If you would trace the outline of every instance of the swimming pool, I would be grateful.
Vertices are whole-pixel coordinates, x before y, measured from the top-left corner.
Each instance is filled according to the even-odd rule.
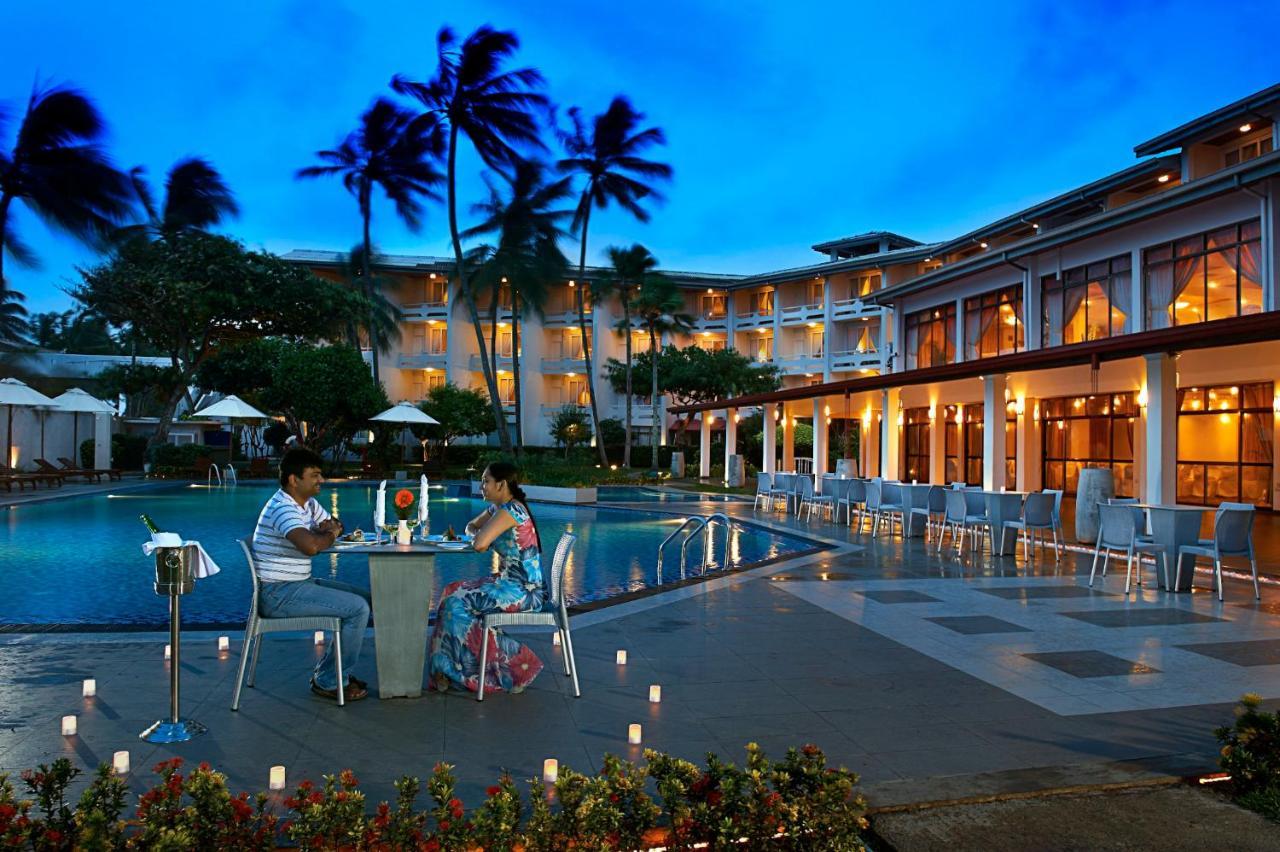
[[[223,570],[217,576],[197,582],[195,591],[183,600],[184,625],[242,623],[251,593],[250,579],[236,539],[250,534],[262,505],[276,486],[247,484],[227,489],[183,485],[67,498],[0,509],[0,624],[161,625],[167,622],[167,599],[153,594],[153,563],[142,555],[140,545],[148,537],[138,515],[148,513],[161,527],[201,541]],[[543,538],[546,561],[563,531],[579,535],[565,578],[570,602],[587,602],[654,585],[657,546],[684,517],[636,510],[562,506],[535,502],[532,507]],[[813,548],[813,542],[736,522],[731,529],[728,564],[735,567]],[[332,494],[338,494],[340,515],[348,528],[371,528],[373,485],[326,485],[321,502],[329,509]],[[481,500],[431,494],[431,529],[440,532],[451,523],[458,531],[485,506]],[[313,559],[314,574],[368,587],[367,558],[359,554],[325,553]],[[448,582],[487,574],[494,555],[466,553],[436,559],[436,593]],[[725,561],[723,533],[714,535],[712,563],[717,569]],[[689,566],[701,564],[701,535],[689,547]],[[677,548],[668,548],[666,580],[678,571]]]
[[[598,486],[597,491],[597,499],[601,502],[644,502],[673,503],[704,502],[741,502],[744,498],[732,495],[710,493],[680,492],[672,490],[661,490],[635,486]]]

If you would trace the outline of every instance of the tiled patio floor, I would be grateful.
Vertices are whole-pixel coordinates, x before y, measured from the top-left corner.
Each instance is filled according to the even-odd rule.
[[[552,670],[561,658],[544,635],[529,640],[549,668],[523,696],[493,695],[481,703],[456,693],[382,702],[374,698],[340,709],[309,694],[305,684],[316,650],[307,638],[274,638],[264,650],[256,690],[247,690],[239,713],[229,711],[240,637],[227,655],[217,654],[214,633],[186,634],[183,662],[184,713],[208,726],[209,733],[181,746],[149,746],[136,736],[167,707],[167,677],[162,634],[0,636],[0,771],[21,769],[65,754],[88,768],[122,748],[131,750],[136,786],[150,780],[149,766],[170,755],[213,762],[239,789],[264,789],[270,764],[285,764],[292,782],[346,767],[356,770],[373,802],[393,795],[391,783],[401,773],[425,774],[440,759],[458,765],[464,802],[475,804],[502,768],[523,779],[538,774],[545,756],[583,770],[596,770],[605,751],[638,758],[641,748],[626,745],[627,724],[642,723],[645,745],[697,759],[709,749],[737,759],[745,742],[757,741],[772,753],[812,740],[835,761],[859,771],[873,803],[887,804],[1215,769],[1214,727],[1230,719],[1234,698],[1249,690],[1280,699],[1280,592],[1266,586],[1261,606],[1244,583],[1228,582],[1225,605],[1205,593],[1174,595],[1149,590],[1126,600],[1115,573],[1093,591],[1086,587],[1088,561],[1080,556],[1034,563],[937,557],[920,542],[855,541],[842,529],[817,522],[802,526],[841,544],[822,553],[577,616],[574,624],[584,696],[572,699],[566,678]],[[65,713],[80,713],[78,737],[61,738],[57,720]],[[97,678],[99,698],[81,699],[80,680]],[[369,644],[358,674],[376,682]],[[664,687],[661,705],[646,701],[651,683]],[[614,664],[618,648],[629,650],[628,666]]]

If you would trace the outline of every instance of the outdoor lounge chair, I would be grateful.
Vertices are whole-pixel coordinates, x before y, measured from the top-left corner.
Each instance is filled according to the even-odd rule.
[[[120,480],[122,477],[122,470],[114,468],[83,468],[76,466],[68,457],[58,457],[57,460],[61,466],[61,470],[70,473],[90,472],[108,476],[111,480]]]
[[[22,491],[26,484],[30,484],[34,490],[40,482],[44,482],[51,487],[55,484],[60,485],[64,482],[64,475],[55,473],[39,472],[24,472],[0,464],[0,475],[8,478],[10,484],[17,483]]]
[[[1251,532],[1256,510],[1252,504],[1228,502],[1223,502],[1215,512],[1213,538],[1198,540],[1197,544],[1178,546],[1176,557],[1179,575],[1183,555],[1193,555],[1193,570],[1195,557],[1204,556],[1214,559],[1215,578],[1219,601],[1223,601],[1222,566],[1223,556],[1243,556],[1250,560],[1256,599],[1260,600],[1257,563],[1254,551]],[[1168,582],[1166,569],[1166,587]]]
[[[1004,554],[1006,533],[1011,528],[1019,532],[1023,540],[1024,558],[1028,563],[1031,559],[1032,547],[1038,532],[1043,547],[1043,532],[1047,530],[1053,535],[1055,562],[1059,560],[1060,552],[1053,512],[1054,496],[1047,492],[1037,492],[1027,495],[1022,508],[1022,518],[1004,521],[1003,528],[1000,532],[1000,552]]]
[[[60,469],[45,459],[41,458],[33,459],[42,473],[59,476],[64,478],[68,477],[83,476],[87,482],[92,482],[101,480],[102,474],[94,471],[82,470],[72,470]]]
[[[1163,545],[1139,537],[1138,530],[1143,518],[1143,511],[1131,505],[1107,503],[1098,505],[1100,516],[1099,532],[1090,574],[1089,586],[1093,585],[1099,555],[1104,554],[1102,575],[1105,579],[1108,560],[1112,551],[1124,551],[1127,559],[1125,594],[1129,595],[1135,557],[1138,565],[1137,586],[1142,586],[1142,573],[1141,554],[1145,552],[1160,553],[1164,561],[1165,588],[1169,589],[1169,554]]]

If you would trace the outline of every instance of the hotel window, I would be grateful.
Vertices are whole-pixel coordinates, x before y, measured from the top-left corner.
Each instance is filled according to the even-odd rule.
[[[1005,439],[1005,479],[1007,486],[1012,489],[1016,487],[1017,454],[1017,416],[1015,403],[1011,401],[1006,404]]]
[[[753,312],[757,314],[766,316],[773,314],[774,290],[763,290],[756,292],[753,296]]]
[[[771,334],[758,335],[755,340],[752,349],[755,361],[768,362],[773,360],[773,349],[774,339]]]
[[[881,277],[880,273],[853,275],[851,290],[852,297],[856,298],[867,295],[881,288]]]
[[[510,375],[498,375],[497,382],[500,401],[504,406],[509,406],[514,405],[515,399],[515,386],[514,377]]]
[[[1177,457],[1177,498],[1179,502],[1213,505],[1223,501],[1244,502],[1270,508],[1272,503],[1270,482],[1274,456],[1273,437],[1273,385],[1268,383],[1178,389]]]
[[[967,485],[981,486],[983,482],[983,450],[984,406],[980,404],[964,406],[964,480]]]
[[[1269,127],[1254,136],[1241,141],[1229,148],[1225,148],[1223,153],[1225,169],[1231,167],[1266,154],[1272,152],[1272,144],[1271,131]]]
[[[1024,325],[1022,319],[1023,302],[1021,285],[1014,285],[965,300],[965,343],[967,360],[1013,353],[1024,349]]]
[[[561,349],[561,358],[566,359],[581,360],[583,356],[582,338],[580,332],[566,331],[562,336],[560,341]],[[647,335],[644,344],[646,351],[648,346]]]
[[[824,357],[825,336],[825,330],[809,330],[807,334],[807,357],[812,358],[820,358]]]
[[[928,408],[910,408],[903,411],[902,460],[903,480],[930,481],[929,457],[930,451],[930,424]]]
[[[447,327],[418,327],[414,329],[412,354],[444,355],[447,350]]]
[[[705,318],[722,318],[726,316],[727,310],[727,297],[724,293],[710,294],[705,293],[700,296],[701,306],[700,314]]]
[[[447,282],[444,278],[439,277],[432,279],[428,279],[423,286],[423,302],[428,304],[439,305],[444,305],[447,301]]]
[[[905,319],[906,359],[906,369],[926,368],[955,362],[956,308],[953,302],[908,315]]]
[[[1260,223],[1256,219],[1146,249],[1144,253],[1144,273],[1148,328],[1155,329],[1256,313],[1262,310]]]
[[[1061,276],[1049,275],[1042,278],[1043,325],[1042,340],[1044,347],[1083,342],[1128,333],[1131,329],[1129,319],[1132,301],[1131,264],[1128,254],[1064,270]]]
[[[1134,492],[1133,469],[1133,440],[1137,411],[1136,394],[1128,392],[1042,400],[1040,404],[1043,454],[1043,487],[1075,493],[1082,467],[1108,467],[1113,471],[1116,496],[1132,496]]]
[[[413,384],[414,399],[425,399],[433,389],[444,386],[446,382],[446,378],[443,372],[431,372],[414,379]]]
[[[497,356],[501,358],[511,358],[512,354],[513,336],[510,328],[504,329],[499,327],[496,339],[496,348]]]
[[[566,377],[562,399],[562,404],[581,405],[589,405],[589,397],[585,378],[580,376]]]
[[[696,345],[706,351],[717,351],[726,349],[726,342],[724,338],[705,336],[699,336],[696,340]]]
[[[825,297],[825,283],[821,281],[813,281],[808,283],[807,290],[808,297],[807,304],[811,306],[823,306]]]

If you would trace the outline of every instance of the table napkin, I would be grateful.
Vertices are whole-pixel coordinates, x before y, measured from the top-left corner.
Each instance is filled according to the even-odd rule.
[[[185,540],[181,546],[185,547],[189,546],[197,548],[197,557],[194,572],[196,579],[208,578],[219,572],[220,568],[207,552],[199,541]],[[158,546],[152,541],[143,542],[142,549],[146,556],[151,557]]]

